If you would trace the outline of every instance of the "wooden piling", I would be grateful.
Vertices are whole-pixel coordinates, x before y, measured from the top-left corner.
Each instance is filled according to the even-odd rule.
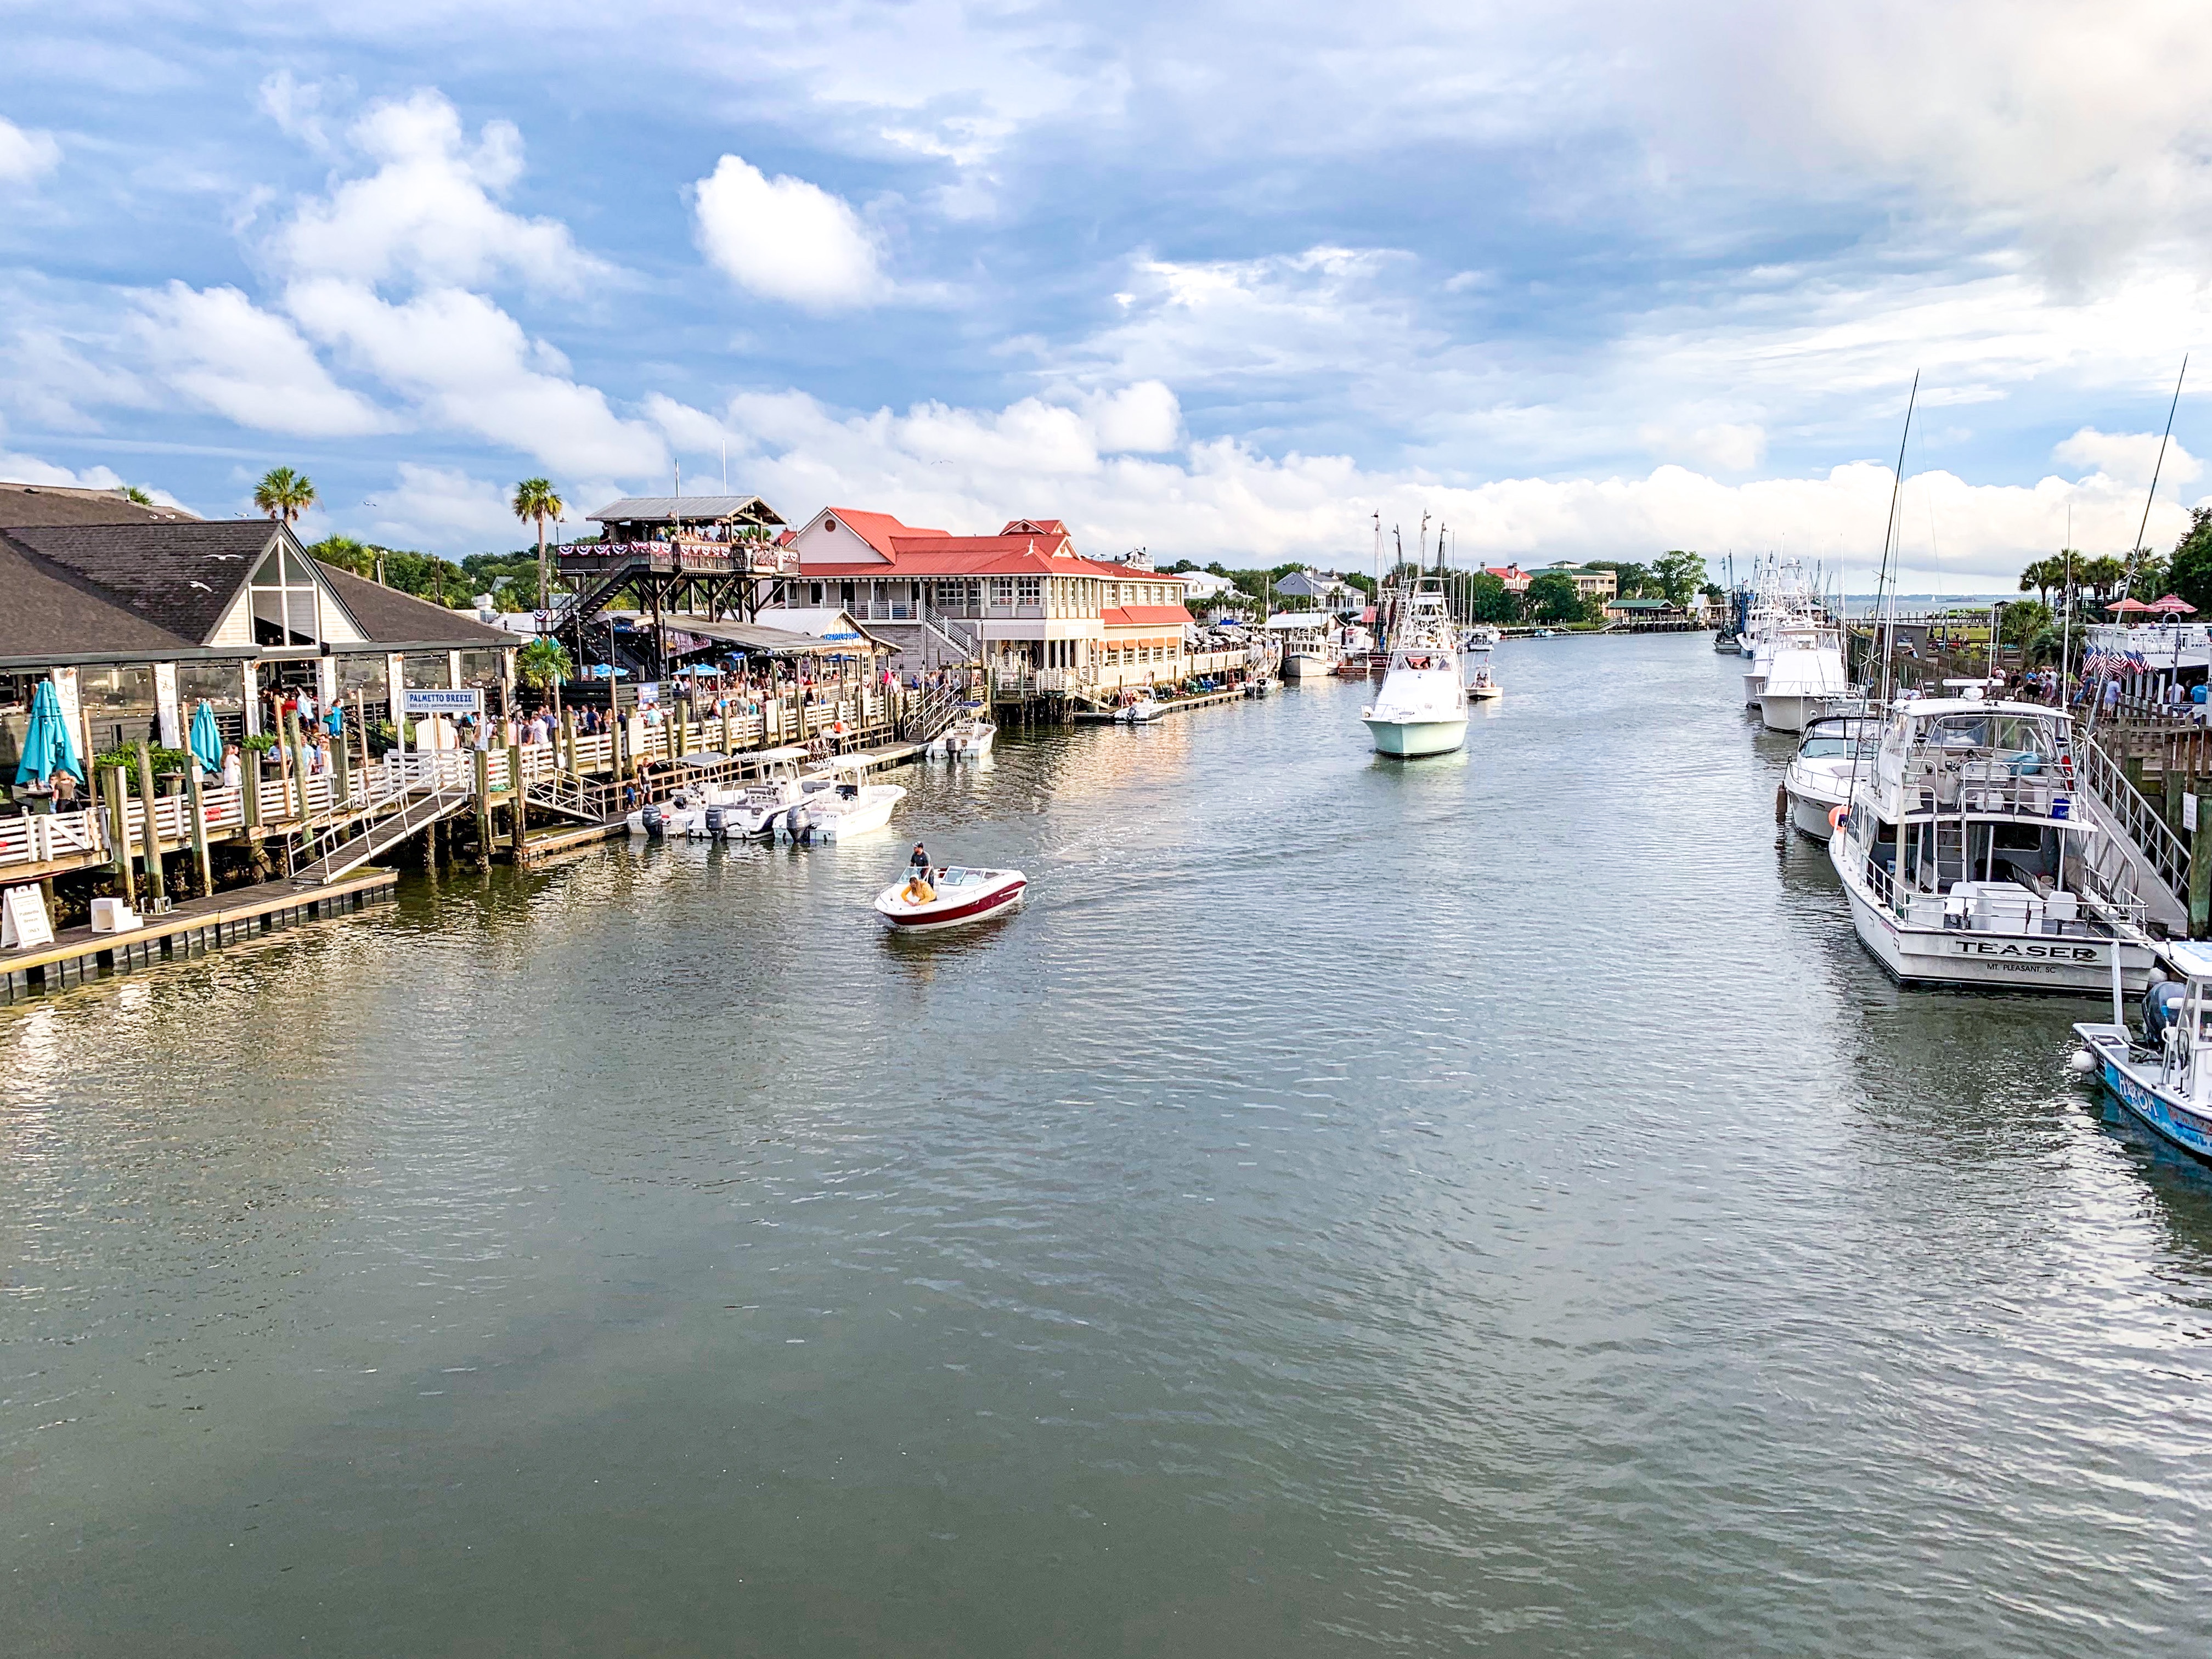
[[[573,708],[564,707],[560,710],[559,725],[562,769],[574,775],[576,772],[574,720]]]
[[[188,763],[186,769],[186,793],[191,842],[198,872],[201,893],[204,896],[213,893],[210,854],[207,833],[204,795],[199,767],[196,762]]]
[[[126,905],[136,909],[136,885],[131,864],[131,845],[129,833],[126,786],[122,768],[111,768],[106,792],[114,867],[119,880]]]
[[[137,744],[137,780],[143,811],[142,830],[147,884],[149,895],[156,899],[166,897],[166,884],[163,866],[163,854],[156,817],[156,799],[149,744],[143,738]]]
[[[475,804],[477,838],[476,863],[480,871],[489,869],[492,848],[491,808],[489,789],[489,752],[482,748],[474,751]]]
[[[510,747],[507,751],[507,786],[510,795],[510,850],[520,861],[527,829],[520,748]]]
[[[2188,911],[2189,937],[2198,939],[2212,937],[2212,800],[2199,794],[2196,828],[2191,839],[2191,852],[2188,888]]]

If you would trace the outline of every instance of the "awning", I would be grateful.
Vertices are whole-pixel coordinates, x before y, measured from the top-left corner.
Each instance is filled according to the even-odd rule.
[[[761,624],[720,621],[709,622],[686,616],[680,623],[682,630],[714,642],[725,644],[748,655],[778,657],[868,654],[888,652],[892,648],[856,627],[857,638],[834,640]]]

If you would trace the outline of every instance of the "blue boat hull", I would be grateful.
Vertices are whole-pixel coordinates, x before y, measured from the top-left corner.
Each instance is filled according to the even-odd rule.
[[[2197,1159],[2212,1164],[2212,1120],[2161,1093],[2156,1085],[2117,1058],[2108,1042],[2076,1026],[2099,1060],[2100,1078],[2106,1090],[2134,1116],[2168,1144]]]

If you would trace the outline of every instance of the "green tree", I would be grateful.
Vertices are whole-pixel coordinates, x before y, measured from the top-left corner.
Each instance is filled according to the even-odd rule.
[[[1515,595],[1509,590],[1502,578],[1480,570],[1468,579],[1467,592],[1468,615],[1473,621],[1488,623],[1510,623],[1520,620],[1520,605]]]
[[[125,498],[137,504],[146,507],[152,507],[155,505],[153,498],[145,489],[135,485],[124,486],[122,492]]]
[[[1581,621],[1583,616],[1583,599],[1571,577],[1564,572],[1547,570],[1533,578],[1522,597],[1530,615],[1538,622],[1563,623]]]
[[[523,646],[516,653],[515,668],[517,680],[526,687],[553,696],[557,704],[558,686],[572,673],[573,664],[567,648],[556,640],[539,637]]]
[[[2191,509],[2191,526],[2177,544],[2170,558],[2168,570],[2172,592],[2203,612],[2212,612],[2212,506],[2203,506]]]
[[[2067,574],[2066,562],[2063,556],[2048,557],[2033,562],[2024,569],[2020,579],[2019,592],[2035,591],[2039,601],[2047,604],[2049,592],[2054,588],[2063,589]]]
[[[290,525],[318,498],[313,481],[287,466],[278,466],[265,473],[255,488],[252,499],[257,507],[272,519]]]
[[[511,505],[517,519],[535,523],[537,531],[538,610],[544,611],[550,606],[550,575],[546,556],[546,526],[549,520],[559,519],[565,511],[565,502],[548,479],[535,477],[518,483]]]
[[[2125,562],[2116,557],[2106,556],[2076,562],[2075,574],[2077,585],[2087,587],[2093,594],[2097,604],[2102,605],[2112,599],[2126,574]]]
[[[1703,557],[1693,551],[1672,550],[1656,562],[1651,576],[1663,599],[1678,608],[1686,610],[1706,580],[1706,564]]]
[[[2053,625],[2053,614],[2045,604],[2039,600],[2014,603],[2005,606],[2001,614],[2000,638],[2007,644],[2021,646],[2039,633],[2051,631]]]

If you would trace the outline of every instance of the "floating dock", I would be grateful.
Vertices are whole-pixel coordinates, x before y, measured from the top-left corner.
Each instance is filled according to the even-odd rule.
[[[301,889],[286,883],[264,884],[186,901],[126,932],[94,933],[88,926],[62,930],[51,945],[0,955],[0,1004],[161,962],[200,955],[234,943],[392,900],[399,876],[392,869],[370,869],[320,888]]]

